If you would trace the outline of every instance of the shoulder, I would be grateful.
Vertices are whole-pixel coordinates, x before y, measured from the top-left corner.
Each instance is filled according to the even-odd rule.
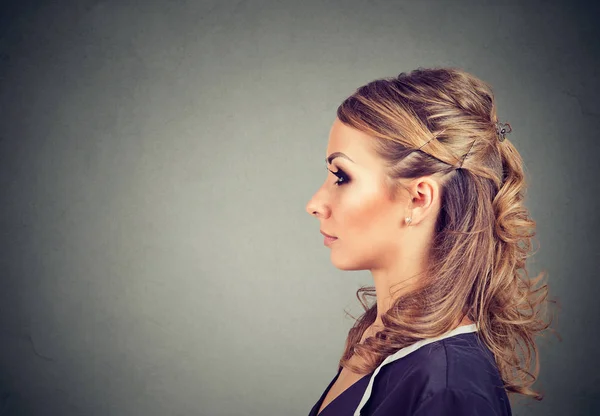
[[[410,409],[407,414],[423,415],[428,414],[465,414],[510,415],[510,406],[493,355],[478,338],[476,332],[458,335],[425,345],[402,358],[384,365],[381,369],[373,389],[373,401],[394,403],[394,407]],[[446,409],[446,412],[439,412],[435,409]]]
[[[467,333],[458,335],[425,345],[403,358],[389,364],[389,375],[390,381],[401,381],[406,377],[419,378],[427,382],[428,387],[433,391],[443,389],[474,390],[476,393],[481,384],[485,385],[502,383],[493,355],[481,341],[475,333]],[[410,375],[406,374],[405,367],[410,367]]]
[[[437,390],[422,400],[415,406],[415,410],[412,416],[439,415],[465,415],[498,416],[505,414],[500,413],[488,397],[483,396],[473,391],[447,387],[447,388]]]

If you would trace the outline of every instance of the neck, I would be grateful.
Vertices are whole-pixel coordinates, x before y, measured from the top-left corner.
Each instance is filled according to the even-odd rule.
[[[416,244],[413,251],[409,250],[404,251],[403,255],[399,257],[392,267],[371,269],[373,279],[376,292],[377,306],[377,316],[372,326],[374,329],[383,328],[381,316],[387,312],[397,298],[417,288],[426,269],[426,265],[427,257],[423,254],[425,250],[420,250]],[[464,318],[460,318],[452,324],[452,329],[464,325],[474,323],[466,315]]]
[[[381,316],[387,312],[397,298],[415,289],[418,285],[421,277],[425,268],[423,256],[411,255],[408,252],[404,257],[395,263],[394,267],[383,269],[372,269],[371,271],[376,292],[377,306],[377,315],[374,326],[382,326]]]
[[[377,316],[371,327],[376,330],[383,328],[383,324],[381,316],[387,312],[396,298],[409,292],[415,288],[419,281],[419,277],[422,271],[415,271],[405,275],[406,277],[402,279],[390,279],[389,274],[377,273],[373,273],[375,284],[377,303]],[[452,326],[451,330],[460,326],[475,323],[467,316],[459,318]],[[392,289],[392,295],[389,294]]]

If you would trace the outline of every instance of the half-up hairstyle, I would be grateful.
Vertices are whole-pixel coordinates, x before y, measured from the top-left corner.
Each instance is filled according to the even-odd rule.
[[[523,203],[526,186],[522,158],[510,140],[499,141],[496,130],[497,116],[492,87],[459,68],[418,69],[392,78],[378,79],[359,88],[338,107],[337,116],[345,124],[373,137],[372,145],[378,155],[385,161],[390,194],[395,196],[402,188],[400,180],[435,174],[440,178],[441,206],[427,268],[415,290],[397,297],[391,307],[380,317],[385,328],[360,343],[363,333],[377,318],[377,304],[368,305],[367,297],[375,297],[375,287],[360,288],[356,294],[365,311],[350,329],[339,365],[360,373],[370,373],[389,355],[421,339],[438,336],[452,329],[454,324],[467,315],[478,327],[479,338],[493,353],[507,393],[517,393],[540,400],[544,397],[530,388],[539,375],[539,361],[535,335],[549,328],[552,320],[547,318],[548,294],[547,283],[537,287],[544,277],[544,272],[530,280],[525,263],[531,251],[531,240],[535,233],[535,225]],[[349,359],[358,355],[360,364],[352,364]]]

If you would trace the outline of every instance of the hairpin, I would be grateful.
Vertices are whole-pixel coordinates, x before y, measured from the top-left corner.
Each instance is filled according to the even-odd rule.
[[[507,134],[511,133],[512,129],[509,123],[505,123],[495,122],[498,139],[500,142],[504,141],[506,137],[505,138],[506,134]]]

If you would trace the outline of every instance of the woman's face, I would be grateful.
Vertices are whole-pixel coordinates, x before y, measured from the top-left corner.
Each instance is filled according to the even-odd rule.
[[[326,180],[309,201],[306,207],[307,212],[319,219],[321,231],[338,239],[329,244],[332,263],[341,270],[364,270],[384,267],[394,261],[402,244],[404,222],[409,206],[408,195],[402,195],[392,201],[385,183],[384,162],[369,145],[374,139],[362,132],[346,125],[336,118],[331,128],[326,155],[331,163],[327,165],[328,171]]]

